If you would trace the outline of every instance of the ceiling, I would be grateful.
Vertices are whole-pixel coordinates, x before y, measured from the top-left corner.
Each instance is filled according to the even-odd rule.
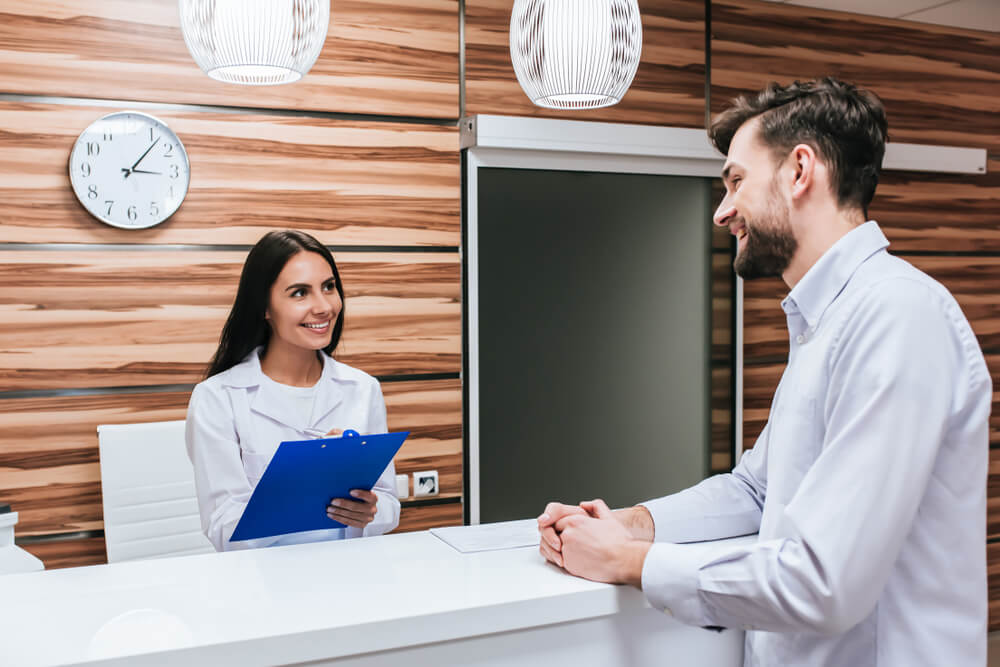
[[[901,19],[920,22],[979,30],[1000,32],[1000,0],[767,0],[772,2]]]

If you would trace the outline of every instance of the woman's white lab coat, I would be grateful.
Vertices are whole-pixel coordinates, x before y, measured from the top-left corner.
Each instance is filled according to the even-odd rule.
[[[229,540],[257,483],[281,441],[313,438],[327,433],[332,429],[352,429],[362,434],[387,432],[385,403],[378,382],[371,376],[322,354],[324,365],[317,388],[311,419],[303,424],[301,412],[285,394],[264,379],[259,357],[262,348],[258,348],[241,363],[198,384],[194,389],[189,404],[186,425],[186,446],[194,467],[196,488],[203,531],[218,551],[384,534],[398,525],[400,505],[395,493],[395,469],[391,462],[372,489],[378,497],[376,518],[363,529],[349,527],[299,533],[280,537],[233,542]]]

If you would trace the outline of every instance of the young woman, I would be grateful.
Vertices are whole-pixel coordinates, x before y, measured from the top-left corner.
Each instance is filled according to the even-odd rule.
[[[229,540],[255,487],[281,441],[309,439],[352,429],[362,434],[387,432],[386,410],[379,384],[373,377],[331,358],[343,330],[344,310],[343,290],[336,264],[329,250],[313,237],[295,230],[269,232],[252,248],[243,267],[237,294],[206,378],[191,393],[186,425],[186,445],[193,464],[203,530],[218,551],[383,534],[398,526],[400,504],[395,494],[395,469],[391,462],[371,491],[353,490],[354,500],[335,499],[326,510],[329,517],[348,526],[268,538],[234,542]]]

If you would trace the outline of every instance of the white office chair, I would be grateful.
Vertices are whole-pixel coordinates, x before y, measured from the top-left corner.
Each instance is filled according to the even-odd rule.
[[[193,469],[186,452],[184,437],[184,420],[177,421],[114,425],[102,425],[98,427],[106,547],[109,562],[191,554],[214,551],[212,545],[202,533],[195,490]]]

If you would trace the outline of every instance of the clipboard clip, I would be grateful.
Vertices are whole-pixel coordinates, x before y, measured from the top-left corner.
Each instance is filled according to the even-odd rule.
[[[325,438],[330,436],[324,431],[319,429],[307,428],[303,431],[309,436],[315,438]],[[341,434],[341,437],[360,437],[360,434],[356,431],[352,429],[348,429]]]

